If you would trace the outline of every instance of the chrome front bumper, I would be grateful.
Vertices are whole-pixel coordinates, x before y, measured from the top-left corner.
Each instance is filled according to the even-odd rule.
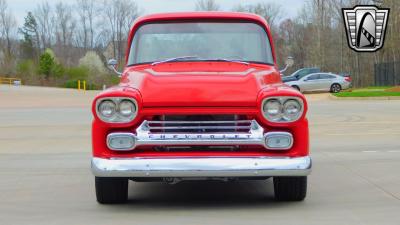
[[[161,178],[170,177],[257,177],[284,176],[307,176],[311,171],[311,159],[308,155],[307,157],[297,157],[293,158],[283,157],[236,157],[188,158],[144,158],[114,159],[92,158],[92,171],[95,176],[102,177],[157,177]]]

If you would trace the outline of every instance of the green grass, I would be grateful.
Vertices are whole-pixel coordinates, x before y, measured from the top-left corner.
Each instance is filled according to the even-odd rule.
[[[346,92],[334,93],[333,95],[337,97],[379,97],[396,96],[400,96],[400,92],[394,92],[376,91],[354,91],[352,92]]]
[[[385,90],[386,89],[394,87],[392,86],[369,86],[371,87],[366,87],[361,89],[381,89]]]
[[[363,88],[359,89],[353,89],[352,92],[383,92],[387,89],[385,88]]]
[[[357,89],[353,89],[345,90],[339,93],[334,93],[333,95],[337,97],[379,97],[396,96],[400,96],[400,92],[396,91],[397,92],[391,91],[386,91],[391,88],[393,87],[391,86],[373,86],[369,87],[361,88]]]

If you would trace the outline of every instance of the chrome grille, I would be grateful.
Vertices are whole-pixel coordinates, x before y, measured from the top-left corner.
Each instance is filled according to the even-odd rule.
[[[150,133],[202,133],[235,132],[244,132],[246,133],[250,131],[252,120],[235,120],[236,116],[221,116],[217,117],[211,116],[212,117],[202,116],[195,117],[191,116],[190,117],[180,116],[176,116],[174,117],[162,117],[166,120],[159,120],[147,121],[148,126]],[[215,119],[225,119],[223,120],[213,120]],[[189,119],[187,120],[181,120],[183,119]]]

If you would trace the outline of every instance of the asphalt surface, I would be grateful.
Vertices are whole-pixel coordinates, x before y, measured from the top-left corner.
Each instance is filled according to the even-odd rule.
[[[271,181],[237,182],[233,183],[213,182],[190,182],[171,185],[160,183],[130,183],[129,196],[130,200],[128,204],[120,205],[98,205],[95,199],[94,179],[90,171],[90,124],[91,120],[90,101],[96,93],[62,89],[0,86],[0,224],[184,224],[241,224],[309,224],[364,224],[400,224],[400,101],[395,100],[385,101],[347,101],[329,100],[325,94],[308,95],[310,108],[309,114],[313,163],[313,172],[309,177],[308,196],[304,202],[274,202],[273,197],[273,189]]]

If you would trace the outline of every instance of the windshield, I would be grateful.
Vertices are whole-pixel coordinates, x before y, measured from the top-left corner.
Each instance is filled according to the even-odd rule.
[[[128,65],[157,62],[176,58],[180,59],[175,61],[230,60],[273,64],[273,58],[270,43],[267,35],[264,29],[259,25],[254,23],[246,22],[181,22],[179,23],[156,23],[146,24],[140,27],[135,34],[130,51],[128,61]]]

